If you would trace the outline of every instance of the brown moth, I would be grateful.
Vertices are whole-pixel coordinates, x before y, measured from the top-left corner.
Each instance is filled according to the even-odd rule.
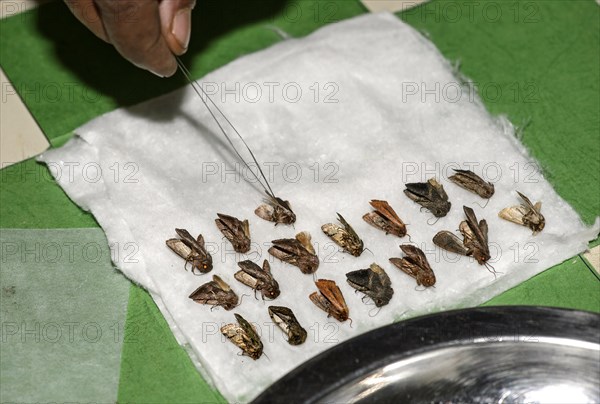
[[[166,240],[167,246],[186,261],[186,266],[189,261],[192,266],[192,273],[196,275],[199,273],[207,273],[211,271],[213,267],[212,258],[205,248],[205,244],[203,236],[200,234],[197,239],[194,239],[186,229],[175,229],[176,233],[179,235],[180,239],[175,238]]]
[[[430,287],[434,285],[436,281],[435,275],[423,251],[417,247],[408,244],[404,244],[399,246],[406,256],[403,258],[390,258],[389,261],[403,272],[412,277],[417,281],[417,285],[421,286]]]
[[[541,212],[542,203],[539,201],[534,205],[526,196],[517,191],[517,194],[520,196],[524,203],[523,204],[506,208],[499,212],[498,216],[501,218],[520,225],[527,227],[533,231],[533,235],[535,235],[543,230],[545,226],[545,219]]]
[[[448,231],[441,231],[436,234],[433,239],[434,244],[448,251],[463,255],[474,257],[480,265],[484,265],[490,259],[490,255],[488,243],[488,227],[487,223],[483,218],[479,223],[474,212],[471,208],[464,206],[463,209],[466,216],[466,220],[461,222],[459,226],[459,230],[462,234],[464,238],[462,242],[456,235]]]
[[[347,252],[356,257],[360,256],[364,250],[364,245],[362,241],[353,229],[338,212],[338,219],[344,227],[332,223],[324,224],[321,228],[324,233],[328,236],[339,246]]]
[[[364,220],[371,225],[382,230],[387,234],[392,234],[398,237],[403,237],[407,234],[406,226],[389,204],[387,201],[379,200],[371,200],[370,203],[375,210],[362,216]]]
[[[271,255],[285,262],[298,267],[304,274],[311,274],[315,272],[319,265],[319,260],[316,254],[313,246],[311,242],[311,235],[307,232],[299,232],[294,239],[280,239],[272,241],[273,245],[268,251]]]
[[[296,215],[292,210],[289,202],[281,199],[270,194],[267,194],[268,196],[264,204],[262,204],[255,210],[255,214],[261,218],[268,221],[275,222],[275,224],[293,224],[296,220]]]
[[[268,311],[269,315],[273,321],[288,337],[288,343],[291,345],[299,345],[305,342],[307,336],[307,332],[299,323],[291,309],[281,306],[269,306]]]
[[[427,209],[436,217],[445,217],[451,207],[448,197],[442,185],[437,182],[434,178],[430,178],[427,183],[407,183],[404,192],[410,199]]]
[[[394,292],[392,288],[390,279],[386,272],[379,266],[375,263],[372,263],[368,269],[362,269],[346,273],[347,281],[352,287],[370,297],[375,303],[376,307],[381,307],[388,304],[392,297]]]
[[[245,253],[249,251],[251,242],[250,237],[250,233],[248,220],[241,221],[234,217],[223,214],[217,213],[218,217],[219,218],[214,220],[218,228],[222,233],[231,243],[235,251],[239,253]]]
[[[213,280],[202,285],[189,295],[189,298],[200,304],[205,304],[213,306],[221,306],[226,310],[232,310],[238,303],[238,297],[228,284],[217,275],[213,275]]]
[[[273,277],[270,271],[270,266],[267,260],[265,258],[262,268],[253,262],[249,260],[238,262],[238,266],[242,269],[234,274],[235,279],[257,291],[260,291],[263,299],[265,298],[274,299],[278,297],[280,293],[278,282]]]
[[[491,182],[485,182],[483,179],[473,172],[469,170],[463,170],[453,169],[457,173],[447,178],[451,181],[463,188],[482,197],[480,198],[488,199],[492,197],[495,191],[494,186]]]
[[[248,356],[254,360],[257,360],[263,354],[263,345],[259,336],[257,333],[255,328],[240,315],[236,313],[235,316],[238,324],[227,324],[220,328],[221,333],[229,339],[235,345],[242,350],[243,355]]]
[[[328,314],[328,317],[332,316],[339,321],[342,322],[346,321],[349,317],[349,310],[341,291],[333,280],[320,279],[315,282],[319,292],[313,292],[309,297],[312,302]]]

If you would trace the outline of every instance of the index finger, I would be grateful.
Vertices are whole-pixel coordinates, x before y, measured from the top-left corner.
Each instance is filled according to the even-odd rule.
[[[162,35],[158,0],[97,0],[97,5],[108,39],[121,55],[139,67],[146,69],[162,77],[169,76],[175,73],[177,66],[176,61],[165,40]]]

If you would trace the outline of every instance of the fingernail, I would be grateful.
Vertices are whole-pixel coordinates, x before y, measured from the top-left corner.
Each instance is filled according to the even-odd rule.
[[[181,47],[184,49],[187,49],[189,43],[191,31],[191,9],[182,9],[184,10],[179,10],[173,19],[172,27],[171,31]]]

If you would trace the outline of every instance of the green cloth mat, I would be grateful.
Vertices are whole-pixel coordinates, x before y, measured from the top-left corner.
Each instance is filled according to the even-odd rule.
[[[477,83],[483,100],[492,114],[506,114],[514,124],[526,126],[521,140],[540,163],[547,177],[559,194],[574,207],[586,223],[591,224],[600,213],[600,66],[598,55],[600,10],[593,0],[496,1],[434,1],[399,14],[400,18],[428,36],[450,61],[460,61],[460,72]],[[103,113],[148,99],[186,85],[182,76],[161,80],[133,67],[119,57],[111,46],[99,41],[75,20],[60,1],[35,10],[0,21],[0,64],[54,147],[64,143],[76,127]],[[199,77],[243,55],[266,47],[281,40],[273,26],[292,36],[303,36],[326,24],[367,12],[357,0],[290,1],[260,0],[246,2],[199,0],[194,12],[193,33],[190,49],[184,59],[194,77]],[[146,292],[131,285],[121,362],[118,402],[221,402],[225,400],[201,379],[183,348],[178,346],[164,319]],[[0,228],[62,228],[98,227],[94,218],[74,205],[52,179],[44,166],[29,160],[1,170]],[[600,283],[595,273],[581,257],[573,257],[485,304],[519,304],[567,307],[600,312]]]

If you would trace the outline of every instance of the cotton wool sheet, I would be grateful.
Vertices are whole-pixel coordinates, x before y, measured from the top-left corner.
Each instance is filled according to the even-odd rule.
[[[294,226],[274,225],[253,214],[264,195],[248,170],[243,167],[190,86],[130,108],[119,109],[94,120],[76,130],[76,136],[63,147],[46,152],[41,158],[73,201],[96,217],[111,243],[121,249],[115,264],[125,275],[148,290],[169,323],[179,343],[187,349],[199,371],[230,401],[249,401],[294,367],[336,344],[370,330],[412,316],[482,303],[540,272],[585,250],[599,227],[586,228],[570,205],[560,198],[515,137],[513,128],[506,120],[490,116],[476,96],[456,78],[450,65],[427,39],[389,13],[358,17],[324,27],[303,39],[289,39],[260,52],[244,56],[204,77],[200,82],[252,146],[277,195],[289,200],[298,218]],[[310,302],[308,295],[316,290],[313,277],[267,255],[270,240],[293,237],[299,231],[310,231],[321,262],[315,277],[335,280],[345,296],[353,322],[338,323]],[[402,257],[398,244],[409,242],[373,228],[361,219],[372,199],[386,199],[406,223],[411,242],[424,249],[438,280],[434,288],[417,288],[414,280],[388,263],[389,257]],[[488,220],[494,275],[471,259],[440,251],[430,240],[440,230],[455,231],[464,217],[462,205],[473,207],[478,218]],[[346,283],[346,272],[367,267],[375,261],[389,273],[395,293],[390,303],[377,312]],[[184,261],[167,248],[164,241],[175,236],[174,228],[186,228],[194,235],[203,234],[215,262],[211,274],[196,276],[184,269]],[[269,261],[282,293],[273,303],[255,299],[251,290],[234,279],[238,260]],[[403,195],[404,183],[425,181],[434,176],[443,184],[453,206],[449,214],[433,223],[433,216]],[[234,322],[234,311],[255,324],[263,339],[265,356],[254,362],[218,333],[222,324]],[[232,311],[196,304],[187,296],[210,278],[217,273],[243,298],[241,305]],[[547,227],[534,237],[528,229],[497,218],[502,208],[519,204],[517,190],[542,203]],[[340,251],[320,230],[322,224],[336,221],[336,211],[344,215],[368,247],[358,259]],[[248,255],[236,254],[214,225],[217,212],[249,220],[253,245]],[[290,347],[281,331],[272,325],[266,309],[269,304],[289,306],[309,333],[305,344]],[[484,200],[447,180],[453,168],[469,169],[495,183],[496,193],[483,209]]]

